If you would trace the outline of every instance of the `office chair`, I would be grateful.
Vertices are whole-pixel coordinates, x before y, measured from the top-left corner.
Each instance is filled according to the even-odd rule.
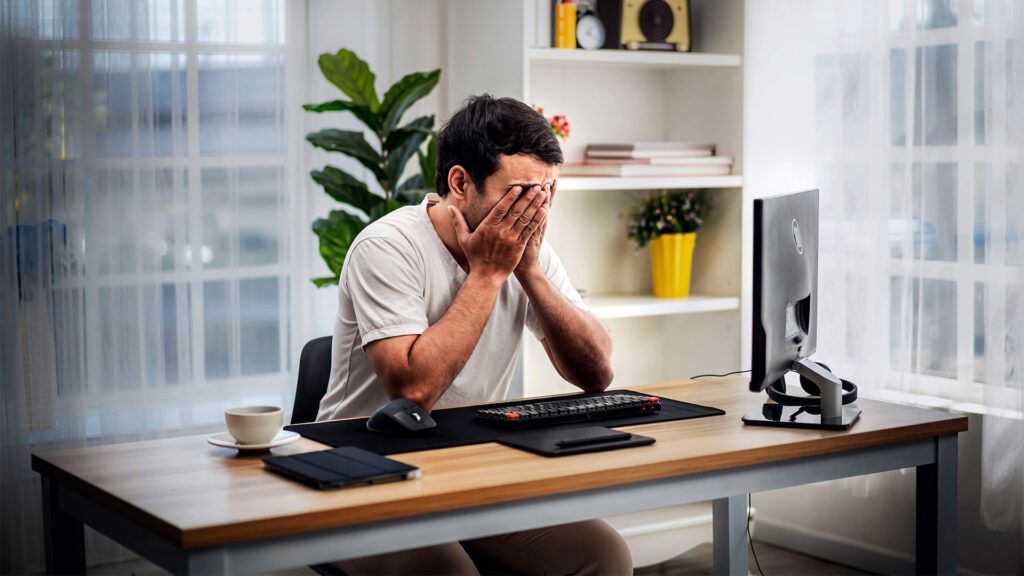
[[[332,344],[332,335],[311,340],[305,344],[300,355],[296,392],[290,424],[314,422],[318,413],[320,401],[326,392],[330,377]],[[309,567],[322,576],[346,576],[344,572],[331,564],[309,565]]]
[[[320,401],[326,392],[330,376],[332,344],[332,336],[324,336],[310,341],[305,344],[300,355],[296,392],[290,424],[301,424],[315,421],[319,410]]]

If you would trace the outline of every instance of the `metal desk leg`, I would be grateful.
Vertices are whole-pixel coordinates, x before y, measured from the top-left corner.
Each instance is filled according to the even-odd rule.
[[[743,494],[724,498],[713,500],[713,555],[714,561],[713,570],[714,574],[744,575],[748,574],[748,556],[746,542],[747,514],[747,494]]]
[[[956,548],[957,544],[956,515],[957,499],[957,435],[936,438],[936,463],[917,467],[916,492],[916,570],[918,574],[955,574],[957,566]]]
[[[59,486],[45,475],[42,478],[42,494],[46,573],[51,574],[86,574],[84,535],[84,527],[82,523],[61,511],[58,498]]]

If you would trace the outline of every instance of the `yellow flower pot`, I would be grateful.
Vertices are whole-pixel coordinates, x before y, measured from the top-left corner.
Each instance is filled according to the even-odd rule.
[[[691,273],[696,232],[683,234],[667,234],[659,237],[649,243],[654,296],[660,298],[685,298],[689,296]]]

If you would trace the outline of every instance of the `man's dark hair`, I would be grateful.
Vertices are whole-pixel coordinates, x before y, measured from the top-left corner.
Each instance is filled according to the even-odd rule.
[[[465,168],[473,182],[481,191],[487,178],[497,170],[500,155],[529,154],[551,165],[563,164],[563,156],[559,143],[545,118],[526,104],[511,98],[496,98],[486,94],[470,97],[441,130],[438,139],[438,151],[435,182],[436,192],[443,197],[449,193],[448,174],[452,167],[459,165]]]

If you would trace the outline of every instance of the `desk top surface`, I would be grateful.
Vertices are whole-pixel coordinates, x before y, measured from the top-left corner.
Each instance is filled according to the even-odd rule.
[[[395,459],[420,467],[423,475],[418,480],[321,492],[264,470],[260,455],[239,455],[235,450],[216,448],[206,443],[206,435],[72,449],[33,455],[33,468],[111,509],[120,512],[183,547],[192,548],[467,507],[836,452],[962,432],[967,429],[967,416],[861,399],[857,402],[864,412],[851,430],[842,432],[755,427],[742,425],[741,416],[764,401],[763,395],[750,394],[744,377],[675,382],[630,388],[669,398],[722,408],[726,415],[627,427],[629,431],[657,438],[654,445],[607,453],[594,453],[551,459],[492,443],[394,455]],[[275,456],[329,448],[304,438],[274,450]]]

